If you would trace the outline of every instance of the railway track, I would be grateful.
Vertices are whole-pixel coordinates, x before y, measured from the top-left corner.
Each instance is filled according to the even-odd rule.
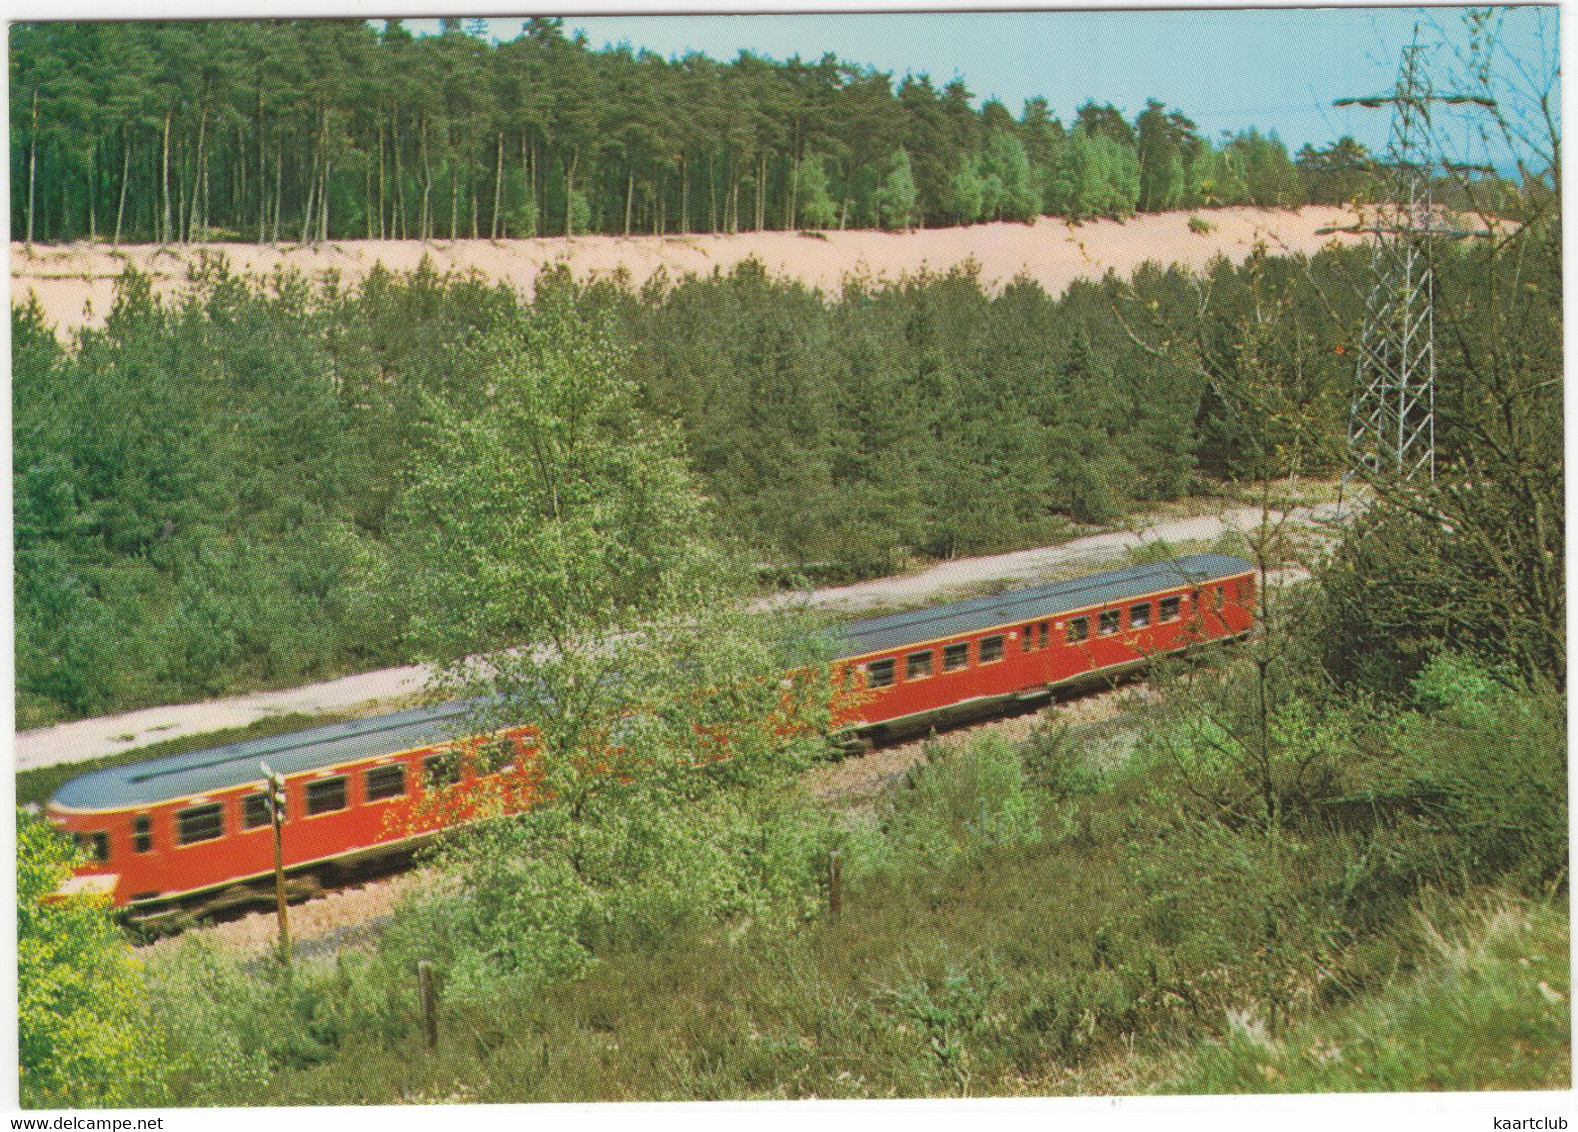
[[[398,874],[324,889],[321,893],[289,907],[293,957],[302,959],[336,954],[344,948],[371,944],[392,918],[393,909],[404,893],[420,883],[424,872],[419,868]],[[138,945],[136,950],[153,956],[177,947],[183,937],[196,935],[231,952],[269,954],[277,945],[277,920],[275,911],[260,909],[225,915]]]
[[[928,745],[935,742],[951,747],[963,746],[978,736],[994,734],[1011,741],[1024,740],[1046,717],[1045,705],[957,725],[936,733],[881,744],[868,751],[810,769],[804,778],[809,791],[832,805],[854,807],[871,805],[924,758]],[[289,908],[293,958],[304,960],[332,956],[347,948],[371,946],[393,918],[393,909],[402,896],[420,885],[429,872],[420,867],[377,878],[328,887]],[[152,956],[177,946],[182,935],[197,934],[232,952],[255,954],[259,961],[277,945],[277,918],[273,908],[234,912],[140,945],[139,950]],[[1058,718],[1076,726],[1095,725],[1117,717],[1129,705],[1151,699],[1150,685],[1141,679],[1116,688],[1098,689],[1058,703]]]

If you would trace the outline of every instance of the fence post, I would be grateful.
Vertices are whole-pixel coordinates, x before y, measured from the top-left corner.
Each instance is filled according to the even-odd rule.
[[[841,915],[842,903],[841,878],[841,850],[830,850],[828,857],[829,911],[832,918],[836,919]]]
[[[434,968],[431,961],[422,960],[417,963],[424,1046],[430,1051],[436,1047],[438,1035],[437,996],[435,984]]]

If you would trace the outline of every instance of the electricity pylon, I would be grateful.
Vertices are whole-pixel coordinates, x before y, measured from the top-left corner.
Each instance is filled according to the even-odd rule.
[[[1372,272],[1375,281],[1367,298],[1348,431],[1349,468],[1345,478],[1410,480],[1421,474],[1433,482],[1436,463],[1433,240],[1460,237],[1482,234],[1451,229],[1435,204],[1433,190],[1436,170],[1467,171],[1483,168],[1432,161],[1431,107],[1436,104],[1494,106],[1482,96],[1433,93],[1425,63],[1426,48],[1419,43],[1404,48],[1395,90],[1390,94],[1337,100],[1335,106],[1393,107],[1393,119],[1380,189],[1367,222],[1346,229],[1323,229],[1373,235]]]

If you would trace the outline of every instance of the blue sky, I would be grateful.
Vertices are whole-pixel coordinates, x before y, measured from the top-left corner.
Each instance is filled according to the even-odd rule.
[[[928,73],[939,86],[957,77],[980,99],[996,96],[1017,116],[1026,97],[1043,95],[1066,122],[1086,99],[1113,103],[1132,117],[1152,96],[1187,113],[1207,137],[1252,126],[1277,133],[1291,150],[1349,133],[1374,148],[1384,147],[1389,117],[1385,111],[1333,108],[1334,99],[1387,91],[1395,79],[1399,53],[1420,23],[1425,39],[1467,43],[1459,9],[1345,8],[1314,9],[1012,11],[566,17],[566,29],[583,31],[592,47],[625,42],[669,57],[695,50],[726,61],[745,48],[781,60],[794,55],[813,61],[826,52],[894,74]],[[1505,9],[1502,32],[1510,58],[1532,67],[1557,49],[1555,9]],[[492,34],[507,39],[519,33],[520,19],[489,19]]]

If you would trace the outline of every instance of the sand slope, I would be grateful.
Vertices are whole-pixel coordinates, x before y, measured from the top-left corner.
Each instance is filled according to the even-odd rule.
[[[625,238],[605,236],[513,240],[399,241],[339,241],[316,246],[235,244],[172,246],[122,245],[11,246],[12,302],[20,303],[33,293],[62,339],[80,326],[100,326],[113,301],[114,281],[129,264],[152,277],[156,292],[170,296],[185,286],[191,267],[205,254],[221,254],[240,273],[264,277],[283,267],[315,278],[332,269],[345,283],[355,283],[378,261],[397,273],[413,270],[426,255],[439,272],[475,273],[490,280],[506,282],[528,295],[540,270],[563,262],[578,279],[611,276],[622,269],[638,287],[662,270],[671,279],[728,270],[754,256],[774,275],[792,278],[831,293],[850,276],[888,282],[925,271],[942,272],[973,259],[985,285],[996,288],[1022,274],[1059,294],[1075,279],[1099,277],[1112,269],[1125,276],[1145,261],[1202,267],[1219,253],[1238,263],[1261,241],[1271,252],[1315,252],[1335,239],[1349,241],[1356,237],[1316,234],[1319,228],[1352,224],[1352,216],[1338,207],[1310,206],[1297,211],[1240,208],[1172,212],[1073,226],[1045,217],[1034,224],[998,223],[898,234],[868,231],[828,232],[813,236],[787,232]],[[1187,221],[1197,215],[1215,227],[1208,234],[1190,232]]]

